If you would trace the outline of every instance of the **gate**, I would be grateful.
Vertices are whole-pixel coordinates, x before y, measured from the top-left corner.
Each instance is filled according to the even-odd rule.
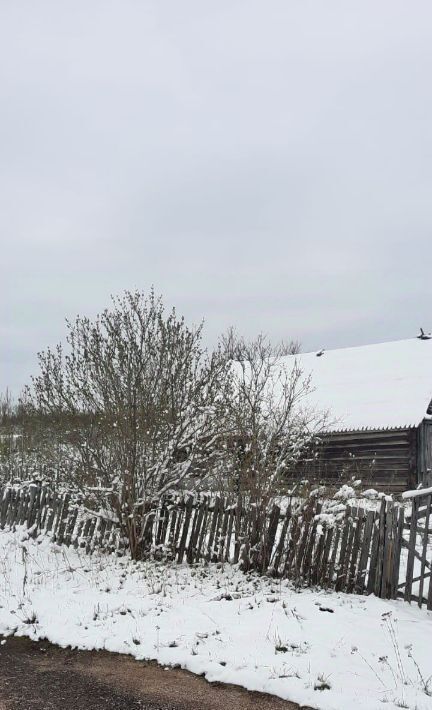
[[[425,603],[428,610],[432,610],[432,522],[431,518],[432,488],[405,493],[404,496],[405,500],[411,500],[411,513],[406,516],[401,543],[403,553],[401,564],[405,566],[405,579],[398,585],[399,595],[409,602],[416,600],[420,608]]]

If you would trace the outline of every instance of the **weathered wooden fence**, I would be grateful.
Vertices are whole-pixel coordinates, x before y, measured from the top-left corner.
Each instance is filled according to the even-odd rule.
[[[318,499],[310,499],[302,504],[290,504],[283,513],[277,505],[264,516],[255,505],[248,505],[240,498],[233,502],[218,496],[204,496],[199,499],[189,496],[165,497],[154,514],[152,555],[190,564],[205,562],[240,563],[243,570],[253,569],[266,574],[288,578],[298,585],[317,585],[343,592],[374,594],[383,598],[401,597],[432,609],[432,546],[431,511],[432,491],[418,491],[412,499],[403,505],[382,498],[378,509],[368,510],[361,506],[347,506],[341,518],[325,513]],[[19,487],[6,486],[0,494],[0,528],[11,528],[25,523],[33,536],[48,532],[57,543],[84,548],[88,553],[96,549],[124,552],[125,542],[116,523],[102,515],[86,509],[79,497],[73,498],[68,493],[60,495],[46,486],[33,484]]]
[[[48,533],[57,544],[71,545],[84,548],[89,553],[98,548],[108,551],[120,550],[125,547],[117,524],[103,515],[86,509],[79,496],[72,496],[68,493],[60,494],[48,487],[33,483],[29,485],[15,486],[6,486],[0,490],[0,529],[8,528],[13,529],[18,525],[26,525],[31,535],[35,537],[42,533]]]
[[[402,532],[401,541],[402,550],[406,552],[406,566],[401,576],[402,580],[398,585],[399,595],[409,602],[415,599],[420,607],[426,603],[428,611],[432,609],[432,521],[431,516],[432,488],[415,491],[413,498],[408,498],[411,502],[411,509],[405,519]]]
[[[284,514],[277,505],[261,521],[258,511],[252,506],[246,508],[240,500],[234,505],[226,505],[224,500],[216,497],[216,500],[205,500],[196,505],[193,500],[164,502],[158,511],[155,538],[156,550],[168,550],[177,561],[198,562],[203,560],[217,562],[241,562],[243,569],[253,569],[279,577],[287,577],[299,584],[316,585],[354,593],[372,593],[385,598],[395,598],[398,594],[401,545],[404,520],[404,507],[383,499],[378,510],[367,510],[359,506],[348,506],[341,520],[321,513],[321,503],[312,499],[302,506],[289,505]]]

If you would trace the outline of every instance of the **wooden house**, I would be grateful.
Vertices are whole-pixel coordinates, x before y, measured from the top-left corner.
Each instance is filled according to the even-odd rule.
[[[305,458],[295,475],[323,482],[337,482],[354,476],[362,481],[362,486],[396,493],[422,484],[432,486],[432,339],[414,339],[309,353],[292,356],[305,376],[310,376],[311,390],[307,397],[307,406],[328,412],[328,420],[316,451]]]

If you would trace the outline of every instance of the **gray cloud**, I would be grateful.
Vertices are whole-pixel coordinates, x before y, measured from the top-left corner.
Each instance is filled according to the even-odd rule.
[[[408,4],[403,0],[302,2],[281,0],[149,2],[127,0],[58,2],[3,1],[0,10],[0,389],[10,385],[17,392],[35,368],[35,351],[64,337],[64,317],[80,312],[94,313],[105,306],[111,292],[153,284],[194,323],[205,317],[209,344],[232,322],[249,335],[265,329],[272,337],[300,337],[305,348],[339,346],[414,335],[419,325],[432,328],[430,279],[432,215],[432,88],[432,8],[427,0]]]

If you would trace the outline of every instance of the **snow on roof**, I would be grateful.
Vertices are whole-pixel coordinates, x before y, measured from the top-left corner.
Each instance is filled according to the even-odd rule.
[[[312,390],[307,397],[307,404],[317,410],[328,411],[331,424],[328,429],[333,431],[342,430],[374,429],[418,426],[427,417],[427,409],[432,400],[432,340],[412,339],[325,351],[320,357],[315,353],[306,353],[281,359],[291,368],[295,359],[304,375],[310,375]]]

